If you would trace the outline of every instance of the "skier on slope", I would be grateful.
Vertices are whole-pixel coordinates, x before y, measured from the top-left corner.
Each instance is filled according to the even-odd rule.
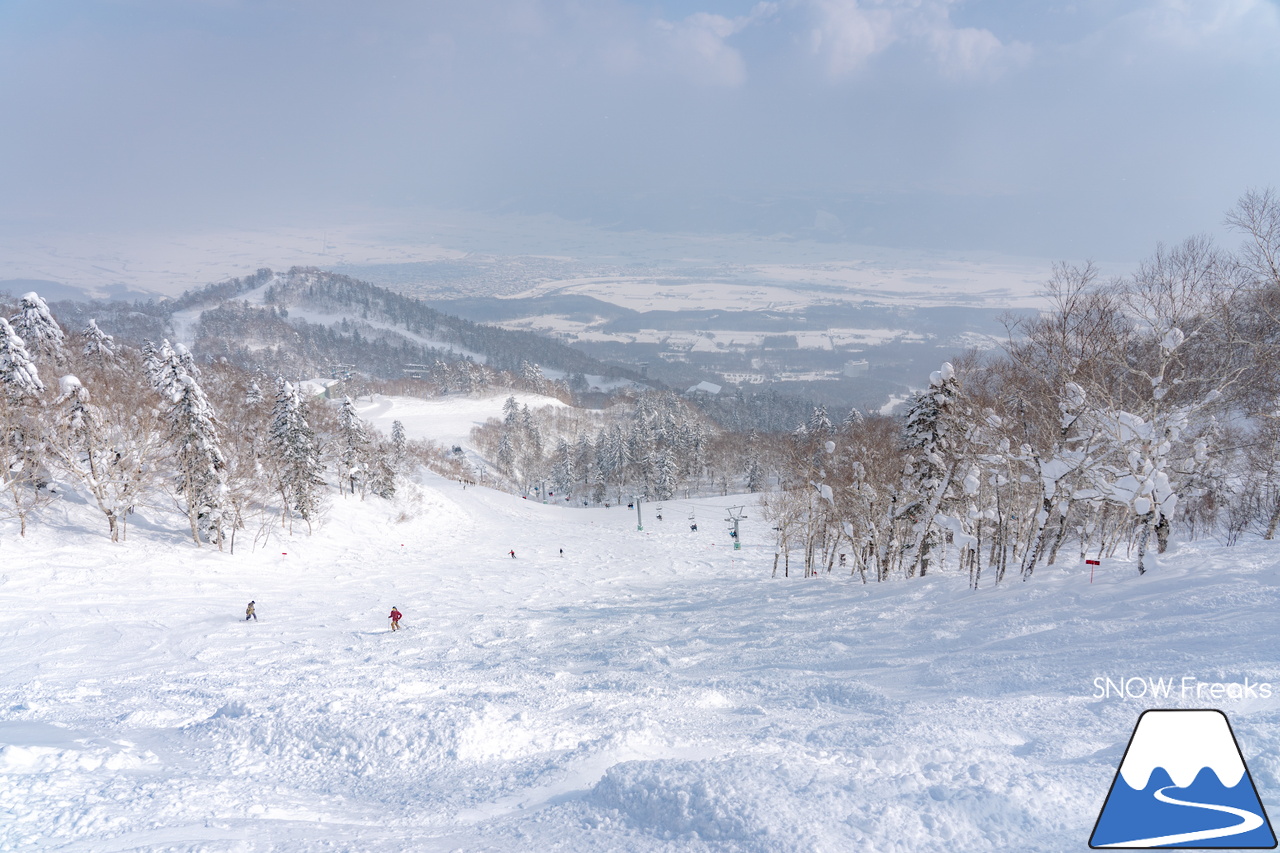
[[[402,614],[394,605],[388,618],[391,620],[391,629],[393,632],[399,630],[399,622],[402,617]]]
[[[253,621],[258,621],[255,610],[255,602],[251,600],[246,607],[246,614],[245,621],[249,621],[252,617]]]
[[[514,559],[516,555],[515,554],[514,550],[510,550],[509,553],[511,558]]]

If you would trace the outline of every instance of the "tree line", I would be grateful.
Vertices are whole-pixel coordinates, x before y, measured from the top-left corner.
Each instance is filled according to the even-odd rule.
[[[1125,550],[1144,573],[1174,535],[1218,537],[1230,545],[1247,533],[1273,538],[1280,520],[1280,197],[1266,189],[1246,194],[1227,215],[1227,224],[1245,239],[1231,252],[1200,236],[1159,248],[1129,276],[1104,281],[1093,263],[1056,265],[1046,288],[1047,308],[1034,316],[1009,316],[1007,341],[998,351],[962,353],[941,366],[899,417],[850,412],[842,418],[810,405],[802,424],[799,400],[734,394],[714,400],[690,399],[662,390],[624,389],[600,412],[549,406],[532,410],[509,398],[500,417],[474,431],[473,440],[505,488],[586,504],[755,491],[776,535],[775,570],[789,575],[794,556],[807,574],[842,567],[866,580],[924,576],[944,565],[967,572],[973,585],[1032,575],[1066,555],[1097,559]],[[349,403],[340,408],[310,405],[293,384],[208,352],[200,364],[180,345],[117,346],[91,319],[70,343],[41,299],[31,294],[0,327],[0,484],[23,527],[33,509],[53,498],[47,486],[55,470],[83,485],[102,511],[112,537],[122,536],[129,510],[162,493],[187,514],[193,539],[220,545],[251,516],[282,524],[310,523],[326,490],[388,495],[408,453],[402,431],[389,442],[366,431]],[[527,358],[509,371],[444,355],[420,366],[421,376],[382,383],[383,390],[424,395],[520,389],[572,401],[574,376],[554,381]],[[310,289],[311,308],[353,304],[350,284],[295,269],[291,287]],[[289,308],[279,299],[268,309],[226,318],[228,333],[250,319],[282,323]],[[277,280],[266,273],[217,287],[216,296],[239,295]],[[417,453],[460,477],[475,477],[458,455]],[[370,316],[390,317],[392,304],[369,298]]]
[[[198,361],[186,347],[163,340],[134,347],[119,344],[91,318],[77,335],[67,335],[38,293],[22,296],[12,317],[0,321],[0,513],[17,518],[22,536],[34,512],[61,497],[58,483],[70,483],[93,501],[113,542],[127,537],[129,517],[140,508],[176,509],[186,516],[193,542],[233,548],[236,531],[251,529],[256,540],[278,525],[291,530],[296,522],[311,526],[331,493],[389,498],[394,494],[398,475],[421,462],[440,462],[426,445],[408,441],[401,427],[384,439],[361,422],[349,397],[338,407],[315,404],[296,382],[247,371],[223,358]]]
[[[1247,193],[1227,216],[1227,224],[1245,238],[1240,250],[1227,252],[1202,235],[1158,250],[1127,278],[1102,281],[1094,264],[1057,264],[1047,288],[1049,308],[1033,318],[1010,319],[1007,344],[995,354],[967,353],[937,370],[901,419],[865,418],[835,427],[818,414],[794,434],[779,488],[762,501],[775,530],[783,573],[789,572],[791,553],[799,552],[806,574],[844,565],[865,579],[923,576],[944,563],[966,570],[973,585],[1014,575],[1025,579],[1064,554],[1096,559],[1125,550],[1144,574],[1152,552],[1164,552],[1173,533],[1216,536],[1231,544],[1247,531],[1272,539],[1280,520],[1280,197],[1268,190]]]

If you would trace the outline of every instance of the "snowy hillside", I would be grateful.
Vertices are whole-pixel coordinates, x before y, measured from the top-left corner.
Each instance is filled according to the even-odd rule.
[[[1084,849],[1139,713],[1149,707],[1221,708],[1228,714],[1263,803],[1280,812],[1280,650],[1280,549],[1258,542],[1229,549],[1176,542],[1143,579],[1123,560],[1105,562],[1095,576],[1070,559],[1031,579],[970,592],[966,577],[941,575],[866,586],[844,575],[772,580],[772,533],[746,497],[711,498],[643,507],[643,532],[632,509],[564,509],[427,476],[392,502],[335,498],[315,535],[259,539],[242,530],[234,555],[193,547],[179,522],[146,515],[132,519],[128,542],[112,546],[88,507],[67,499],[21,540],[12,521],[0,527],[0,850],[134,851],[415,850],[1063,851]],[[1095,678],[1275,684],[1270,698],[1175,694],[1164,699],[1101,697]],[[465,422],[485,413],[411,411],[384,397],[363,414],[381,425],[398,418],[417,433],[454,442]],[[728,506],[748,503],[740,551],[733,550],[724,520]],[[403,632],[387,630],[392,605],[404,612]],[[251,598],[260,621],[243,621]]]
[[[514,398],[519,405],[536,409],[544,406],[561,407],[567,405],[557,398],[522,392],[504,392],[486,396],[456,395],[429,399],[375,395],[359,399],[356,406],[359,416],[388,436],[396,419],[402,423],[409,438],[434,440],[447,449],[457,445],[471,450],[471,430],[492,418],[502,419],[503,404],[508,397]]]

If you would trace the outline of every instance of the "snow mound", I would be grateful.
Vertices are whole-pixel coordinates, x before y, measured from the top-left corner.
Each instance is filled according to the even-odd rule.
[[[733,843],[735,850],[768,851],[814,849],[817,839],[783,812],[785,802],[791,799],[785,788],[784,772],[747,766],[745,761],[630,761],[612,767],[590,793],[589,800],[598,807],[614,810],[635,828],[667,840],[698,840]],[[783,829],[778,824],[792,824]]]
[[[237,701],[233,701],[223,705],[211,715],[210,719],[227,718],[233,719],[248,716],[250,712],[245,703]]]
[[[895,762],[885,750],[872,750],[852,766],[832,753],[801,751],[775,756],[749,756],[697,761],[683,760],[632,761],[612,766],[587,797],[587,803],[604,811],[599,823],[606,826],[615,822],[681,849],[707,849],[770,853],[822,850],[872,850],[890,853],[992,849],[1040,849],[1026,841],[1051,829],[1034,794],[1012,796],[996,766],[927,748],[908,751]]]

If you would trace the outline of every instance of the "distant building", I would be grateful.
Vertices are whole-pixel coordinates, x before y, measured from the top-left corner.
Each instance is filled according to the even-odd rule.
[[[765,381],[765,375],[758,373],[722,373],[721,376],[727,382],[740,385],[745,384],[763,384]]]
[[[867,374],[869,371],[869,361],[865,360],[851,361],[847,362],[844,367],[842,372],[845,377],[851,378]]]
[[[720,393],[722,386],[706,381],[702,381],[687,390],[686,394],[692,394],[696,392],[700,392],[712,395],[716,395]]]

